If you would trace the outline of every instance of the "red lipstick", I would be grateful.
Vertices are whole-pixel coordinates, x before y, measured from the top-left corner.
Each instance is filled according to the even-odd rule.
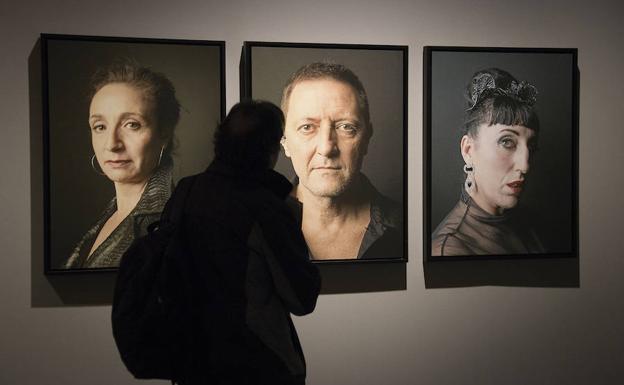
[[[524,181],[518,180],[507,184],[508,187],[512,190],[514,194],[519,194],[522,190]]]

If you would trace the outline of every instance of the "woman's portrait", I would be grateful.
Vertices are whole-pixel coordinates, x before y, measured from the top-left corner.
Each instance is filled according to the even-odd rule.
[[[94,171],[101,174],[114,184],[115,195],[93,227],[87,231],[67,261],[65,268],[92,268],[117,266],[124,252],[134,239],[147,233],[147,226],[158,219],[172,190],[172,157],[174,131],[179,119],[180,107],[171,81],[164,76],[132,62],[115,64],[95,74],[88,119],[93,149],[92,163]]]
[[[551,53],[489,52],[446,50],[442,47],[429,49],[430,71],[429,85],[431,98],[428,102],[429,174],[427,233],[429,240],[425,254],[433,260],[437,257],[491,256],[502,257],[561,255],[573,254],[574,249],[575,197],[576,170],[574,106],[574,55],[570,53]]]
[[[62,35],[43,35],[42,44],[44,51],[44,81],[47,87],[47,115],[43,117],[48,155],[47,161],[48,181],[46,187],[47,219],[46,272],[55,272],[82,270],[115,269],[126,250],[136,238],[147,234],[149,224],[158,220],[177,180],[185,176],[203,171],[212,159],[212,137],[223,112],[223,43],[217,42],[160,41],[147,39],[92,38]]]

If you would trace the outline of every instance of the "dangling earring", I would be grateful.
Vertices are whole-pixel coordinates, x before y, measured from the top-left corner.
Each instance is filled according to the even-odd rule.
[[[102,175],[106,175],[106,174],[96,168],[95,163],[95,159],[96,157],[94,153],[93,156],[91,158],[91,166],[92,168],[97,174]]]
[[[473,192],[473,193],[477,191],[477,187],[475,182],[474,179],[474,170],[473,166],[468,166],[468,164],[463,165],[463,170],[466,175],[465,184],[465,189],[468,193],[468,191]]]
[[[157,165],[158,168],[160,166],[164,150],[165,146],[162,146],[161,149]]]

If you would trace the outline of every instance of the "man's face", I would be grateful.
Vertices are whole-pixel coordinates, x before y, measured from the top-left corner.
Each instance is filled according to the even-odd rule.
[[[291,160],[301,186],[317,197],[337,197],[347,190],[359,172],[363,158],[366,153],[372,129],[364,119],[357,102],[356,92],[350,85],[333,79],[316,79],[302,81],[294,86],[288,101],[284,137],[282,144],[286,154]]]

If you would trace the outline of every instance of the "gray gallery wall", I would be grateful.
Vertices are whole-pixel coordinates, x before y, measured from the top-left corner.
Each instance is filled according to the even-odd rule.
[[[36,76],[29,77],[29,59],[40,32],[124,36],[227,40],[227,106],[238,101],[238,63],[243,40],[408,45],[410,49],[409,94],[409,261],[405,270],[405,290],[322,295],[315,314],[295,320],[307,356],[310,385],[437,384],[618,384],[624,380],[624,250],[624,238],[621,234],[624,140],[621,115],[624,105],[623,6],[617,1],[524,1],[511,6],[492,0],[466,2],[457,0],[308,2],[301,4],[285,0],[251,1],[73,1],[0,3],[0,108],[2,140],[0,144],[0,305],[0,384],[134,384],[119,360],[111,336],[109,320],[110,307],[109,278],[103,275],[52,277],[42,276],[42,225],[40,117],[30,111],[37,103]],[[580,88],[580,283],[578,288],[488,286],[438,289],[425,289],[422,256],[422,47],[426,45],[519,46],[531,47],[579,47]]]

